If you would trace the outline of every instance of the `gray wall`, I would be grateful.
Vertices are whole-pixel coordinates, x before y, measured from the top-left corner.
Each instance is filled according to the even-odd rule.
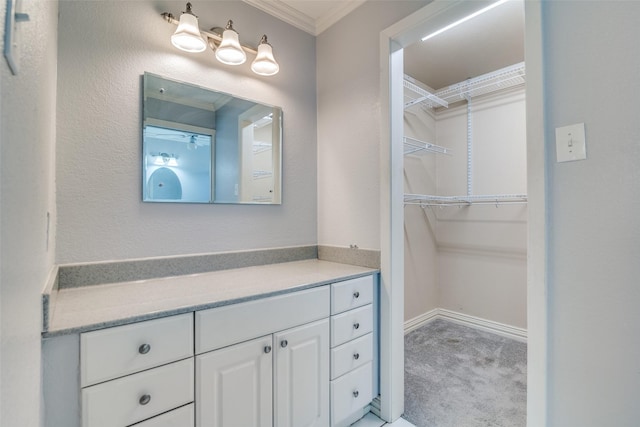
[[[0,313],[0,385],[0,425],[8,427],[17,426],[39,426],[41,406],[41,350],[40,335],[42,324],[41,293],[53,263],[55,227],[54,152],[55,147],[56,55],[57,2],[23,0],[19,11],[29,13],[30,21],[19,24],[18,40],[20,73],[13,77],[3,57],[0,62],[1,85],[0,130]],[[1,20],[4,29],[5,2],[1,2]],[[47,211],[50,215],[49,242],[47,246]]]
[[[318,144],[318,244],[348,247],[352,243],[362,248],[380,250],[380,150],[380,67],[379,48],[381,31],[417,10],[430,1],[368,1],[317,37]]]
[[[548,192],[550,202],[549,283],[549,426],[636,426],[640,417],[640,364],[640,287],[637,280],[640,275],[640,192],[639,169],[640,161],[638,96],[640,92],[640,56],[637,42],[640,38],[640,3],[623,1],[589,2],[544,2],[545,65],[546,73],[546,130],[549,175]],[[555,127],[585,122],[587,137],[587,161],[555,163]]]
[[[267,34],[281,67],[280,73],[272,77],[258,77],[250,71],[250,61],[236,68],[218,63],[211,51],[188,55],[171,46],[170,37],[175,28],[159,16],[165,10],[178,16],[185,6],[185,2],[137,1],[64,1],[60,3],[58,79],[57,192],[58,220],[57,259],[59,264],[315,244],[316,240],[316,143],[315,38],[240,1],[194,2],[194,13],[199,16],[201,28],[224,25],[232,18],[243,42],[255,46],[263,33]],[[283,204],[279,206],[153,204],[141,202],[141,75],[146,71],[222,91],[284,108]]]

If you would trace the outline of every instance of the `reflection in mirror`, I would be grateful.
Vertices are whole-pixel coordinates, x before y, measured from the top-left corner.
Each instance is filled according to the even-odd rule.
[[[193,85],[144,73],[143,124],[143,200],[151,202],[281,204],[281,132],[282,114],[280,108],[261,104]]]

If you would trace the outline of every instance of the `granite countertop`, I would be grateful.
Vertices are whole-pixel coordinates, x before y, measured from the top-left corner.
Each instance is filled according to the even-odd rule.
[[[324,285],[333,282],[367,275],[379,271],[375,269],[313,259],[187,275],[57,290],[48,313],[45,309],[45,316],[50,316],[50,320],[43,329],[43,337],[77,333],[113,326],[241,302]]]

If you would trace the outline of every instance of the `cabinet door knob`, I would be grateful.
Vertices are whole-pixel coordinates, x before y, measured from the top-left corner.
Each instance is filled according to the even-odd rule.
[[[359,392],[360,391],[357,390],[353,391],[353,395],[355,399],[356,398],[359,396]]]
[[[140,405],[146,405],[150,402],[151,398],[152,397],[148,394],[144,394],[146,395],[141,396],[139,400]]]
[[[282,348],[283,348],[287,347],[288,343],[288,341],[286,340],[282,340],[280,344]]]
[[[268,345],[264,347],[264,353],[270,353],[272,349],[272,347]]]
[[[357,298],[355,299],[359,298],[360,295],[358,291],[355,291],[353,294],[354,298]]]
[[[146,343],[141,345],[140,346],[138,350],[140,354],[146,354],[150,351],[151,347],[149,344]]]
[[[359,359],[359,353],[355,353],[353,356],[354,359],[357,360]]]
[[[353,328],[357,330],[358,328],[359,330],[359,326],[360,326],[358,322],[356,322],[355,324],[354,322]]]

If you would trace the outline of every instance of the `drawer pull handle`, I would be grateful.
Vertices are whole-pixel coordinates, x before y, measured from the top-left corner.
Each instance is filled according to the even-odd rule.
[[[357,323],[354,323],[353,328],[357,330],[357,328],[358,330],[360,326],[359,323],[355,322]]]
[[[360,356],[359,357],[359,353],[355,353],[353,356],[354,359],[357,360],[358,360]]]
[[[353,296],[355,297],[353,298],[357,298],[355,299],[359,298],[360,294],[357,290],[356,292],[354,292]]]
[[[140,405],[146,405],[150,402],[151,398],[152,397],[148,394],[144,394],[146,395],[141,396],[139,400]]]
[[[272,348],[272,347],[268,345],[264,347],[264,353],[268,353],[267,354],[271,352]]]
[[[356,398],[359,396],[359,392],[360,391],[357,390],[353,391],[353,395],[355,399]]]
[[[140,345],[139,350],[138,348],[139,353],[144,355],[145,354],[149,353],[151,347],[149,344],[145,343],[145,344]]]
[[[288,343],[288,341],[286,340],[282,340],[280,344],[282,348],[283,348],[287,347]]]

